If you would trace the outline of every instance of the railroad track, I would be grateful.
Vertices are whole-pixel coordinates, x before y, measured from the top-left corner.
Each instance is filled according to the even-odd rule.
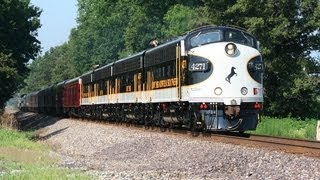
[[[227,133],[222,132],[218,133],[208,132],[210,133],[199,133],[199,136],[195,137],[199,140],[203,140],[217,142],[239,145],[250,147],[267,149],[276,151],[280,151],[288,153],[296,154],[300,154],[308,156],[320,158],[320,141],[315,141],[298,139],[294,139],[278,137],[267,136],[251,134]],[[126,123],[121,123],[101,121],[84,120],[76,119],[79,121],[85,121],[89,123],[98,123],[117,126],[122,126],[126,128],[134,128],[139,129],[142,131],[149,131],[161,133],[162,129],[158,127],[150,127],[142,125]],[[29,128],[30,124],[34,126],[39,126],[40,122],[48,121],[48,116],[39,115],[34,118],[26,117],[21,119],[27,121],[23,124],[27,127],[22,127],[22,129]],[[182,136],[185,138],[193,138],[194,133],[188,130],[181,128],[167,128],[166,131],[169,135],[175,135]],[[57,118],[52,117],[51,121],[57,120]],[[31,117],[36,115],[34,113]],[[51,122],[50,124],[55,122]]]
[[[307,140],[299,139],[295,139],[279,137],[275,137],[262,135],[249,134],[245,134],[242,136],[237,136],[233,133],[222,134],[212,133],[209,135],[212,140],[217,140],[220,142],[242,145],[250,147],[255,147],[272,150],[295,154],[300,154],[308,156],[320,158],[320,141]]]
[[[167,128],[165,132],[169,135],[183,136],[185,138],[196,138],[199,140],[218,142],[230,144],[240,145],[248,147],[259,148],[288,153],[294,154],[298,154],[313,157],[320,158],[320,141],[307,140],[268,136],[262,135],[250,134],[246,133],[242,134],[230,132],[229,133],[221,132],[213,132],[199,133],[198,136],[194,137],[194,133],[186,129],[180,128]],[[100,123],[111,125],[119,126],[124,126],[127,128],[132,128],[139,129],[143,131],[150,131],[159,133],[163,133],[163,129],[156,127],[146,127],[142,125],[123,123],[118,124],[114,122],[100,122],[94,121]]]
[[[264,142],[268,142],[274,144],[278,144],[290,146],[294,147],[307,148],[311,149],[320,150],[320,141],[307,140],[299,139],[295,139],[280,137],[276,137],[261,135],[257,135],[251,134],[250,136],[250,140],[253,141]]]
[[[199,136],[194,137],[192,132],[188,130],[179,128],[175,128],[171,129],[167,129],[166,132],[172,135],[183,136],[184,138],[196,138],[200,140],[218,142],[239,145],[256,148],[268,149],[268,150],[284,152],[294,154],[299,154],[308,156],[313,157],[320,158],[320,141],[307,140],[299,139],[293,139],[289,138],[260,135],[244,133],[245,134],[233,133],[215,132],[199,133]],[[123,126],[126,126],[126,128],[137,128],[145,131],[144,129],[155,132],[159,132],[164,131],[158,127],[147,127],[146,129],[144,125],[128,124],[124,123]],[[107,123],[113,125],[117,125],[119,124],[113,123]]]

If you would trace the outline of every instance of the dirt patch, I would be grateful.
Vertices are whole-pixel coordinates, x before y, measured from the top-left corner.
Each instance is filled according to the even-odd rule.
[[[51,164],[57,162],[57,159],[52,157],[49,157],[47,152],[39,152],[31,150],[27,150],[19,149],[12,147],[0,147],[0,159],[3,158],[16,162],[28,163],[29,164],[40,163]]]
[[[15,117],[14,113],[10,112],[5,112],[0,118],[0,126],[3,127],[14,129],[16,129],[17,128],[18,124],[17,118]]]

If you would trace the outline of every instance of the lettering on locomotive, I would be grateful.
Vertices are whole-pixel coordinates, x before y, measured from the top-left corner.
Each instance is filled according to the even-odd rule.
[[[157,81],[153,81],[152,84],[152,89],[157,89],[164,88],[173,87],[177,86],[177,78],[171,78],[169,79],[161,80]]]

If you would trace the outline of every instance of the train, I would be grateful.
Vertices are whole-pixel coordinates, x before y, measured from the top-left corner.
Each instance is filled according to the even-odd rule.
[[[230,26],[218,26],[210,25],[191,30],[183,35],[170,40],[130,56],[99,67],[77,77],[60,82],[42,90],[25,95],[22,99],[20,105],[21,110],[64,116],[113,121],[142,123],[147,126],[153,125],[159,126],[163,129],[170,127],[177,126],[189,128],[193,131],[232,131],[243,132],[249,130],[255,130],[259,120],[263,102],[263,63],[261,54],[259,50],[259,43],[253,35],[241,28]]]

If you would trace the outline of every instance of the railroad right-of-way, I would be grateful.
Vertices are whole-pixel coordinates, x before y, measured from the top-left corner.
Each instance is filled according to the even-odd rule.
[[[55,148],[55,150],[52,154],[59,157],[61,161],[60,165],[66,167],[85,170],[89,175],[97,176],[101,179],[219,179],[236,179],[240,178],[263,179],[319,179],[320,175],[320,157],[312,156],[302,153],[295,154],[289,153],[280,148],[266,148],[266,146],[260,146],[257,142],[251,141],[251,145],[246,145],[241,142],[241,138],[238,139],[238,144],[234,142],[231,143],[215,135],[194,137],[185,132],[169,132],[163,133],[156,129],[146,129],[139,127],[113,124],[109,123],[98,123],[90,121],[67,119],[52,119],[51,121],[49,116],[41,119],[44,120],[50,124],[41,123],[38,131],[39,139]],[[24,121],[30,116],[34,118],[42,118],[37,116],[26,115],[20,114]]]

